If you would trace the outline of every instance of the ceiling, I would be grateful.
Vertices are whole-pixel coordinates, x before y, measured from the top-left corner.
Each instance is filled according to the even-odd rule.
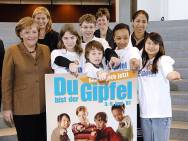
[[[113,0],[0,0],[0,4],[65,4],[80,5],[111,5],[111,1]]]

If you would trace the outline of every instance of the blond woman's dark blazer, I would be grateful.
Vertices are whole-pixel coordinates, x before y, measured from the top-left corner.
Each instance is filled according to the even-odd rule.
[[[45,112],[45,82],[44,78],[46,73],[50,73],[51,72],[50,63],[50,53],[49,49],[46,45],[38,44],[37,43],[36,51],[36,55],[35,60],[31,55],[23,44],[24,43],[20,43],[20,44],[9,47],[5,52],[5,56],[3,64],[2,83],[2,92],[3,106],[3,110],[12,110],[15,115],[26,115],[39,114],[43,112]]]

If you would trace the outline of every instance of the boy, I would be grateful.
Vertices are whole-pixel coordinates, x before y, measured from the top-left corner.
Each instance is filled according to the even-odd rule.
[[[109,67],[112,68],[119,66],[120,62],[120,58],[119,60],[118,56],[114,50],[112,50],[107,41],[103,38],[98,38],[94,36],[94,33],[96,29],[96,20],[94,15],[90,14],[86,14],[82,16],[79,19],[80,26],[80,30],[82,35],[82,41],[81,46],[85,51],[86,44],[91,41],[94,40],[98,41],[99,42],[103,45],[104,49],[104,52],[105,60],[103,60],[103,64],[104,66],[106,65],[105,62],[108,63]],[[56,63],[57,65],[61,66],[61,64],[63,64],[65,65],[61,67],[64,67],[69,68],[72,61],[64,57],[61,57],[59,60],[60,63],[58,64],[58,62]],[[85,66],[85,61],[83,58],[83,70]]]
[[[99,141],[121,141],[121,139],[119,135],[110,127],[108,127],[106,126],[107,122],[107,116],[105,112],[99,112],[95,115],[94,119],[96,124],[97,129],[96,134],[96,140]]]
[[[95,40],[99,42],[103,45],[104,49],[104,55],[107,63],[108,61],[109,63],[109,67],[115,67],[119,65],[120,64],[120,60],[114,50],[112,50],[107,41],[103,38],[98,38],[94,36],[94,33],[96,29],[96,19],[94,15],[90,14],[85,14],[79,18],[80,28],[80,29],[82,36],[82,41],[81,45],[84,50],[86,45],[89,41]]]
[[[88,117],[88,112],[86,107],[84,106],[79,106],[78,108],[77,106],[76,113],[77,117],[78,115],[79,123],[74,123],[72,126],[72,133],[73,131],[75,141],[80,140],[88,140],[93,141],[95,140],[95,136],[92,132],[96,129],[96,126],[93,124],[89,123],[89,121],[87,117]]]

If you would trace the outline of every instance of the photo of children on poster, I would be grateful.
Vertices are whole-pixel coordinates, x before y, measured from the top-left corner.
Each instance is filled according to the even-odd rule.
[[[80,75],[76,77],[70,74],[45,74],[46,101],[47,121],[47,141],[136,141],[137,134],[136,131],[137,125],[136,112],[137,98],[137,94],[136,87],[137,89],[136,73],[129,71],[113,71],[115,72],[110,72],[107,81],[101,81],[94,79],[88,77],[84,75]]]

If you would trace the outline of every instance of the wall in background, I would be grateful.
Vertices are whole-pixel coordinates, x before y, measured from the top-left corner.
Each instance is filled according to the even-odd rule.
[[[76,4],[74,8],[71,8],[71,6],[64,7],[60,7],[56,4],[56,8],[53,13],[50,11],[52,15],[53,21],[53,28],[58,32],[59,32],[61,27],[62,27],[63,23],[74,23],[78,30],[79,32],[78,20],[79,16],[83,14],[78,14],[79,12],[77,11],[84,11],[89,10],[95,14],[96,10],[100,7],[105,7],[109,8],[111,14],[110,27],[113,29],[117,22],[123,22],[129,24],[130,24],[130,5],[131,1],[129,0],[111,0],[111,5],[93,5],[98,8],[96,8],[92,10],[92,5],[89,6],[89,9],[86,9],[86,7],[80,5],[78,6],[82,6],[76,10]],[[7,7],[3,4],[4,5],[0,4],[0,37],[3,41],[5,45],[5,47],[7,47],[18,42],[19,40],[16,35],[14,29],[15,31],[15,25],[18,20],[22,17],[28,15],[26,16],[31,16],[34,9],[38,6],[44,6],[42,5],[29,5],[21,6],[17,5],[17,6],[12,4],[12,6]],[[51,5],[48,5],[49,11],[52,8]],[[12,9],[14,9],[14,12],[11,12]],[[73,10],[76,12],[71,12]],[[72,20],[68,19],[71,18]],[[46,6],[48,6],[47,5],[43,5]],[[118,19],[118,21],[115,20]],[[70,17],[75,17],[73,18]]]
[[[32,13],[35,8],[39,6],[45,6],[50,11],[52,18],[53,22],[58,23],[70,23],[70,22],[74,23],[78,22],[79,17],[84,14],[89,12],[95,15],[95,14],[98,9],[98,8],[105,7],[109,9],[111,16],[110,20],[111,22],[115,22],[116,17],[115,16],[115,2],[111,2],[113,3],[110,5],[51,5],[47,4],[43,5],[39,4],[0,4],[0,22],[16,22],[21,18],[27,16],[32,16]]]
[[[164,18],[164,20],[184,20],[188,19],[188,7],[187,9],[188,1],[186,0],[137,0],[137,9],[142,9],[146,10],[149,14],[150,18],[150,21],[160,21],[163,16]]]
[[[119,0],[119,21],[117,22],[122,22],[128,24],[130,22],[131,12],[131,0]]]
[[[188,1],[186,0],[180,0],[182,1],[176,0],[167,0],[168,2],[168,20],[181,20],[188,19],[188,9],[187,4],[188,6]]]

